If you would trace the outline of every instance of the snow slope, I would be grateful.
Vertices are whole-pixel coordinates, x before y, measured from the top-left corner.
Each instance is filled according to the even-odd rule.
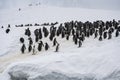
[[[57,22],[55,21],[62,22],[74,20],[80,20],[84,22],[84,21],[89,20],[89,21],[102,20],[107,21],[105,20],[110,20],[114,19],[119,20],[120,16],[120,12],[118,11],[113,11],[97,10],[91,9],[71,8],[61,8],[55,7],[37,6],[33,6],[35,7],[30,7],[22,8],[20,12],[18,9],[8,10],[4,10],[0,11],[0,26],[4,26],[4,29],[0,29],[0,45],[1,43],[0,47],[0,71],[2,74],[0,75],[0,79],[3,80],[10,80],[9,77],[8,73],[10,74],[14,74],[19,77],[22,73],[23,75],[28,77],[28,80],[40,80],[38,79],[45,80],[56,80],[59,76],[59,80],[64,80],[60,78],[64,78],[66,80],[80,80],[81,78],[85,80],[94,80],[94,78],[106,80],[110,80],[111,79],[115,80],[119,80],[120,60],[120,56],[119,52],[120,46],[119,40],[120,42],[120,37],[116,38],[115,38],[113,34],[113,39],[111,40],[105,40],[101,42],[100,42],[96,39],[93,38],[93,36],[87,39],[86,39],[81,48],[80,48],[72,43],[72,38],[69,42],[64,39],[60,39],[58,36],[57,40],[61,43],[60,46],[60,51],[57,53],[54,52],[55,48],[53,47],[48,51],[44,51],[44,50],[36,55],[32,55],[27,53],[22,55],[21,54],[19,50],[21,46],[21,45],[19,41],[19,37],[23,36],[26,38],[24,35],[24,29],[26,29],[26,27],[22,28],[16,28],[15,25],[18,24],[36,23],[53,22]],[[7,28],[7,24],[11,24],[11,30],[9,34],[5,34],[5,29]],[[30,27],[30,30],[34,31],[37,27]],[[48,39],[44,39],[44,42],[48,41]],[[53,42],[49,42],[50,45]],[[34,37],[33,35],[32,33],[32,37]]]
[[[35,5],[39,3],[41,3],[43,5],[55,6],[64,7],[74,7],[85,8],[92,9],[90,8],[95,9],[102,9],[107,10],[105,9],[110,10],[120,10],[120,4],[119,6],[120,1],[118,0],[88,0],[90,1],[86,0],[0,0],[0,9],[3,9],[16,7],[27,6],[25,5],[31,4]]]
[[[106,40],[102,42],[100,42],[91,38],[86,40],[83,45],[82,48],[77,48],[77,46],[70,47],[72,46],[69,44],[66,45],[69,46],[64,49],[61,49],[61,51],[57,53],[55,53],[52,51],[50,51],[44,52],[38,55],[32,56],[32,55],[27,56],[27,59],[26,56],[24,58],[19,55],[20,59],[22,59],[8,67],[3,74],[3,80],[7,80],[6,77],[9,80],[8,74],[6,73],[13,73],[17,75],[19,74],[23,74],[28,75],[30,80],[37,80],[38,77],[38,80],[43,77],[46,80],[54,80],[55,76],[54,74],[59,77],[62,76],[64,79],[64,76],[67,76],[67,79],[64,80],[66,80],[72,77],[79,78],[74,80],[80,80],[78,79],[82,78],[84,79],[85,77],[90,78],[104,79],[104,78],[108,77],[107,79],[110,79],[116,80],[120,79],[118,75],[117,79],[115,79],[118,74],[119,76],[120,65],[120,57],[119,51],[120,45],[119,40],[120,42],[120,36],[119,38],[115,38],[112,40]],[[52,79],[46,78],[46,75],[51,76],[49,75],[53,75],[53,77]],[[115,76],[110,76],[110,78],[109,75],[113,75]],[[62,75],[57,75],[57,74],[61,74]],[[63,79],[59,79],[57,80],[61,80]],[[13,62],[15,62],[14,60]]]

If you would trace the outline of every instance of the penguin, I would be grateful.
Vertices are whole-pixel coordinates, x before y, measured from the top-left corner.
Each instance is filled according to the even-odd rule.
[[[117,38],[119,35],[119,31],[117,29],[115,35]]]
[[[32,38],[30,37],[28,38],[29,42],[29,45],[32,45],[33,43]]]
[[[53,41],[53,46],[56,46],[57,41],[55,37]]]
[[[103,36],[105,40],[107,37],[107,32],[104,32]]]
[[[82,45],[82,43],[80,39],[79,40],[79,46],[77,47],[81,47]]]
[[[33,47],[33,51],[32,55],[33,55],[37,54],[35,52],[35,44]]]
[[[102,41],[102,36],[100,36],[99,39],[99,41]]]
[[[21,51],[24,55],[24,53],[26,49],[26,47],[24,43],[21,48]]]
[[[58,52],[59,48],[59,42],[56,47],[55,53],[56,52]]]
[[[42,50],[42,46],[44,46],[42,41],[41,40],[39,44],[38,42],[38,51],[41,51]]]
[[[45,43],[45,49],[46,51],[50,48],[49,47],[48,43]]]
[[[21,44],[22,43],[24,43],[24,38],[22,36],[20,39]]]
[[[30,53],[32,51],[32,47],[33,46],[29,45],[28,50]]]
[[[10,29],[6,29],[6,30],[7,35],[10,31]]]

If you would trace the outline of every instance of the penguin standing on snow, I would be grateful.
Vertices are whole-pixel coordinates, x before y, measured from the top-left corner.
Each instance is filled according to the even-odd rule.
[[[119,30],[116,30],[115,36],[118,37],[119,35]]]
[[[111,39],[112,38],[112,34],[110,33],[108,33],[108,39]]]
[[[56,47],[55,53],[56,52],[58,52],[59,48],[59,42]]]
[[[69,40],[69,35],[67,33],[66,38],[66,40]]]
[[[30,37],[28,38],[29,42],[29,45],[32,45],[33,43],[32,38]]]
[[[98,30],[96,30],[94,35],[96,36],[93,38],[97,38],[98,34]]]
[[[74,40],[74,42],[77,46],[78,40],[76,36],[75,35]]]
[[[103,36],[105,40],[107,37],[107,32],[104,32]]]
[[[102,41],[102,36],[100,36],[99,39],[99,41]]]
[[[42,50],[42,46],[44,46],[42,41],[41,40],[39,44],[38,42],[38,51],[41,51]]]
[[[48,43],[45,43],[45,49],[46,51],[50,48],[49,47]]]
[[[21,50],[22,53],[24,54],[26,47],[24,43],[23,44]]]
[[[3,26],[0,28],[5,28]]]
[[[35,44],[33,47],[33,54],[31,55],[35,55]]]
[[[24,38],[22,36],[20,39],[21,44],[22,43],[24,43]]]
[[[55,46],[57,42],[56,38],[54,38],[53,42],[53,46]]]
[[[112,33],[111,29],[109,29],[108,34],[108,39],[111,39],[112,37]]]
[[[28,50],[28,52],[31,52],[32,51],[32,47],[33,46],[29,45]]]
[[[7,35],[10,31],[9,27],[7,30],[6,28],[6,30]]]
[[[79,46],[77,47],[81,47],[82,45],[82,43],[80,39],[79,40]]]

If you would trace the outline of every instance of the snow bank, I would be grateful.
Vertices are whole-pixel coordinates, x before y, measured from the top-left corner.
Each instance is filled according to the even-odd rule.
[[[17,65],[16,66],[15,65],[13,69],[13,66],[9,72],[8,72],[12,79],[13,80],[17,80],[23,78],[21,79],[30,80],[81,80],[79,79],[88,80],[92,80],[95,78],[91,75],[87,75],[77,74],[67,74],[63,73],[60,71],[54,71],[49,69],[48,71],[48,69],[44,67],[43,69],[41,66],[41,69],[38,65],[28,64],[21,64],[22,66],[21,67]],[[35,66],[35,68],[32,67]]]
[[[28,58],[25,60],[18,63],[18,62],[11,65],[5,70],[3,74],[4,74],[3,77],[5,76],[9,76],[8,79],[1,78],[4,80],[9,80],[10,76],[14,76],[11,78],[15,78],[15,80],[16,80],[20,77],[22,78],[26,78],[29,80],[82,80],[96,80],[94,79],[101,80],[119,80],[120,70],[120,66],[119,62],[120,62],[119,56],[120,56],[119,52],[120,42],[119,44],[120,38],[120,37],[110,40],[106,40],[102,42],[97,41],[97,40],[87,39],[85,43],[83,44],[85,44],[82,48],[76,49],[71,49],[68,51],[62,51],[58,53],[48,52],[46,52],[50,54],[45,56],[43,55],[36,55],[31,57],[33,58]],[[88,40],[90,41],[88,42],[87,40]]]

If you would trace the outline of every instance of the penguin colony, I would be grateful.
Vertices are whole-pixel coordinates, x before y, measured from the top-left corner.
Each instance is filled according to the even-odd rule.
[[[70,37],[71,38],[72,36],[72,41],[76,46],[77,44],[78,48],[82,47],[82,45],[86,38],[89,38],[90,36],[94,36],[94,39],[98,39],[100,41],[104,41],[102,40],[108,39],[108,40],[112,39],[112,35],[115,35],[115,37],[118,37],[120,33],[120,20],[117,21],[114,19],[110,21],[105,21],[105,22],[101,20],[99,20],[92,22],[88,21],[84,22],[78,21],[73,21],[62,23],[59,24],[59,26],[55,27],[57,23],[57,26],[58,24],[58,22],[53,23],[49,24],[51,23],[45,23],[40,25],[40,24],[35,23],[34,25],[32,24],[28,24],[22,25],[24,24],[19,25],[15,25],[15,27],[28,27],[25,30],[24,35],[28,37],[28,40],[26,40],[25,41],[24,36],[19,38],[19,40],[22,46],[21,45],[21,49],[20,49],[22,54],[24,54],[26,50],[30,53],[31,51],[33,55],[35,55],[37,50],[37,52],[41,52],[43,49],[46,51],[50,49],[50,44],[46,43],[48,42],[43,43],[43,38],[49,38],[49,40],[53,43],[52,46],[53,47],[55,47],[55,52],[58,52],[59,50],[60,44],[62,44],[63,43],[59,43],[59,42],[56,38],[56,37],[60,37],[61,39],[65,38],[68,42]],[[36,27],[43,26],[43,27],[38,28],[34,30],[34,33],[31,33],[31,29],[30,31],[29,27],[33,27],[32,26]],[[7,35],[10,31],[10,24],[8,24],[8,28],[6,30]],[[26,41],[28,41],[29,44],[27,46],[29,47],[26,47],[25,42]],[[31,36],[31,34],[34,34],[34,40]],[[36,44],[37,42],[38,46],[34,45],[35,42]],[[50,29],[47,28],[47,26],[50,26]],[[0,28],[4,28],[3,26]]]

